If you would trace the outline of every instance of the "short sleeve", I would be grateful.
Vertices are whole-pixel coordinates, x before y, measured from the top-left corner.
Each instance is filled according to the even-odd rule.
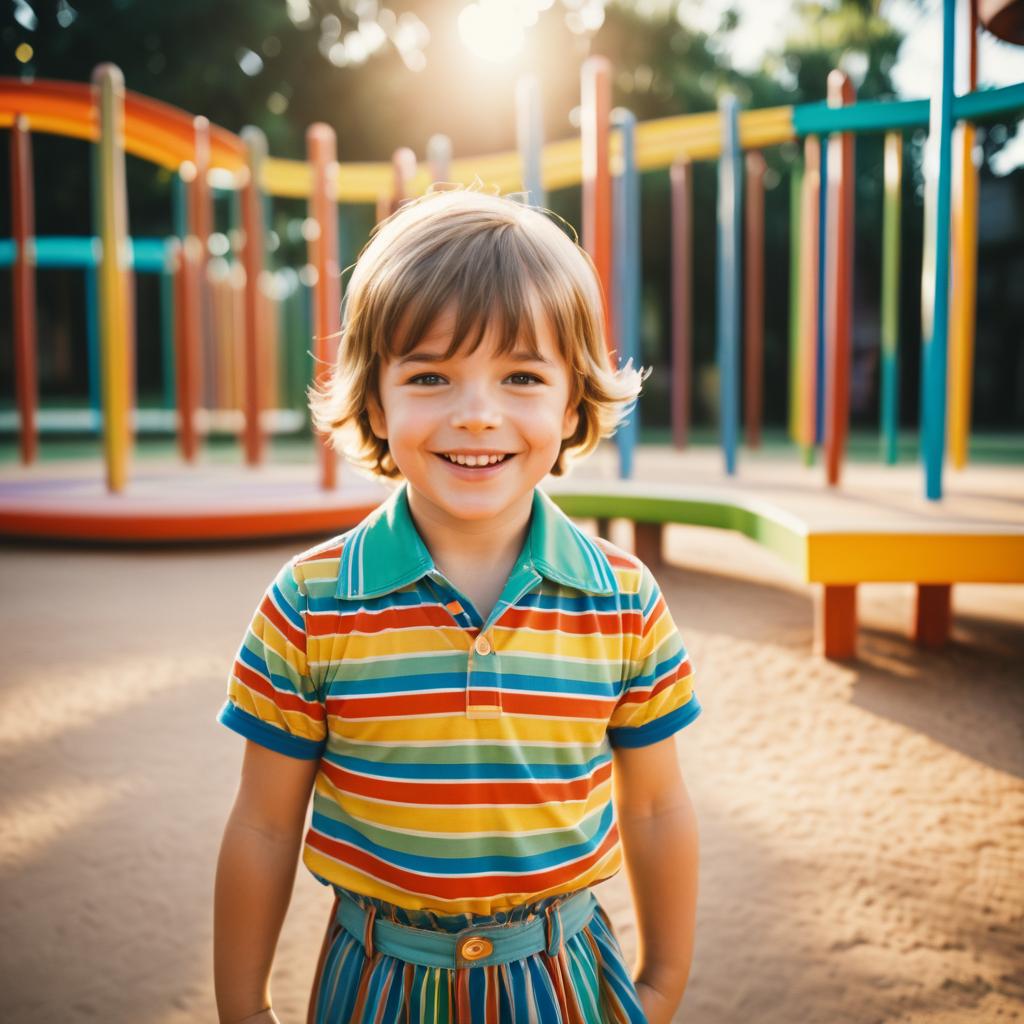
[[[641,613],[641,629],[632,639],[630,660],[626,668],[624,690],[611,716],[608,732],[612,747],[639,747],[652,744],[668,737],[692,722],[702,710],[692,687],[693,673],[689,656],[656,580],[646,565],[642,565],[637,599]]]
[[[227,701],[217,719],[246,738],[285,755],[302,759],[318,759],[323,753],[326,736],[326,713],[317,688],[310,676],[307,659],[306,596],[296,579],[293,563],[289,563],[280,572],[265,593],[249,625],[233,665],[229,679]]]

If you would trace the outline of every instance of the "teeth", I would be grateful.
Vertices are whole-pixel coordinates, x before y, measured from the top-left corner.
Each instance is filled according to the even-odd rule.
[[[445,454],[446,458],[453,463],[470,467],[492,465],[504,460],[507,455],[474,456],[476,455]]]

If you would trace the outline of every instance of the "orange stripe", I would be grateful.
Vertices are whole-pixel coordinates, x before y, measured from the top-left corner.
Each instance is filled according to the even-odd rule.
[[[263,677],[240,661],[235,661],[233,674],[245,687],[266,697],[274,702],[281,711],[298,711],[318,722],[324,721],[326,716],[322,705],[314,701],[308,702],[297,695],[277,690]]]
[[[400,869],[350,844],[334,840],[310,829],[306,838],[307,846],[389,886],[452,902],[467,899],[484,899],[506,892],[538,892],[557,889],[582,877],[606,856],[618,841],[618,830],[613,826],[596,851],[587,857],[561,868],[518,875],[489,874],[481,876],[463,876],[447,877],[421,874]]]
[[[462,806],[473,804],[496,806],[522,804],[537,805],[547,802],[583,801],[611,777],[612,762],[601,764],[591,775],[571,780],[512,780],[484,781],[471,779],[439,782],[414,782],[407,779],[390,780],[356,774],[324,760],[321,764],[321,771],[338,790],[352,796],[436,807],[446,805]]]

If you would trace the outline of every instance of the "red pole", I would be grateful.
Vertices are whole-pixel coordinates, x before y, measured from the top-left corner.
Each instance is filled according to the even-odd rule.
[[[198,450],[198,439],[196,421],[200,373],[199,363],[201,323],[199,288],[200,243],[192,232],[191,217],[176,256],[175,294],[178,314],[175,319],[176,389],[177,396],[179,449],[185,462],[194,462]],[[190,196],[196,168],[192,162],[185,162],[179,172],[185,184],[186,198]],[[186,203],[190,212],[192,204],[190,200]]]
[[[395,212],[409,196],[410,187],[417,170],[417,159],[413,150],[407,147],[400,147],[394,151],[392,161],[394,176],[393,195],[391,212]]]
[[[610,360],[613,366],[617,366],[617,341],[615,337],[612,310],[612,193],[609,160],[609,132],[611,101],[611,65],[607,58],[596,56],[587,59],[582,65],[581,100],[582,191],[583,244],[594,263],[604,300],[604,323]]]
[[[692,348],[692,164],[685,158],[674,162],[670,169],[671,207],[671,257],[672,261],[671,306],[672,350],[671,407],[673,442],[675,447],[681,449],[687,447],[691,413]]]
[[[750,151],[746,156],[745,247],[745,305],[744,314],[745,352],[745,430],[747,447],[755,449],[760,447],[764,388],[763,376],[764,360],[764,186],[765,160],[759,151]]]
[[[207,276],[209,260],[209,241],[213,226],[212,194],[208,184],[211,146],[209,120],[203,116],[196,116],[193,121],[195,173],[187,191],[187,211],[190,235],[194,238],[196,305],[193,315],[195,367],[194,380],[196,405],[216,408],[216,362],[214,358],[212,323],[212,298]]]
[[[251,126],[242,129],[242,138],[246,146],[248,162],[247,176],[241,197],[241,209],[244,238],[242,257],[245,274],[243,307],[244,335],[244,382],[243,387],[244,433],[243,439],[246,463],[254,467],[263,461],[263,436],[260,423],[262,363],[264,320],[261,314],[261,294],[265,246],[261,187],[262,164],[267,152],[266,136],[259,129]]]
[[[27,466],[35,461],[38,450],[38,439],[36,415],[38,402],[37,363],[37,340],[33,182],[31,148],[28,120],[24,115],[17,115],[12,126],[10,143],[12,232],[16,250],[12,273],[12,294],[14,338],[15,388],[20,421],[19,439],[21,460]]]
[[[824,444],[828,485],[835,486],[839,483],[849,423],[851,352],[854,190],[854,141],[851,133],[833,134],[829,140],[828,171],[826,261],[826,349],[828,353],[826,383]],[[834,69],[828,76],[828,105],[834,107],[854,103],[855,91],[847,76]]]
[[[315,383],[319,385],[330,375],[340,329],[340,280],[337,199],[337,180],[336,139],[334,129],[323,123],[315,123],[308,128],[306,135],[307,155],[313,170],[313,183],[309,206],[309,216],[317,226],[308,243],[309,260],[316,272],[314,291],[314,327]],[[321,487],[331,491],[336,485],[336,456],[326,436],[320,436]]]
[[[819,278],[819,216],[821,152],[820,138],[814,134],[806,138],[804,147],[805,165],[801,199],[800,294],[800,389],[802,395],[799,440],[806,462],[811,461],[816,442],[817,391],[818,368],[817,361],[818,284]]]

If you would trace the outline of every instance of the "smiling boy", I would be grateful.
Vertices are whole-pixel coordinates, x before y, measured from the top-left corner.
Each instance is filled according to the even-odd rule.
[[[685,986],[692,954],[697,872],[697,823],[675,756],[674,735],[699,715],[689,658],[653,574],[635,556],[578,529],[536,485],[611,435],[640,391],[641,373],[608,366],[596,276],[586,255],[544,214],[508,200],[473,192],[447,191],[408,205],[379,227],[353,272],[336,372],[312,401],[316,422],[354,464],[401,487],[358,527],[291,559],[265,594],[238,654],[221,720],[248,739],[239,794],[222,843],[215,903],[215,972],[221,1021],[272,1021],[269,968],[287,903],[310,792],[315,789],[304,862],[337,895],[310,1006],[316,1024],[416,1021],[441,1024],[669,1022]],[[635,978],[590,887],[616,872],[624,858],[634,896],[640,939]]]

